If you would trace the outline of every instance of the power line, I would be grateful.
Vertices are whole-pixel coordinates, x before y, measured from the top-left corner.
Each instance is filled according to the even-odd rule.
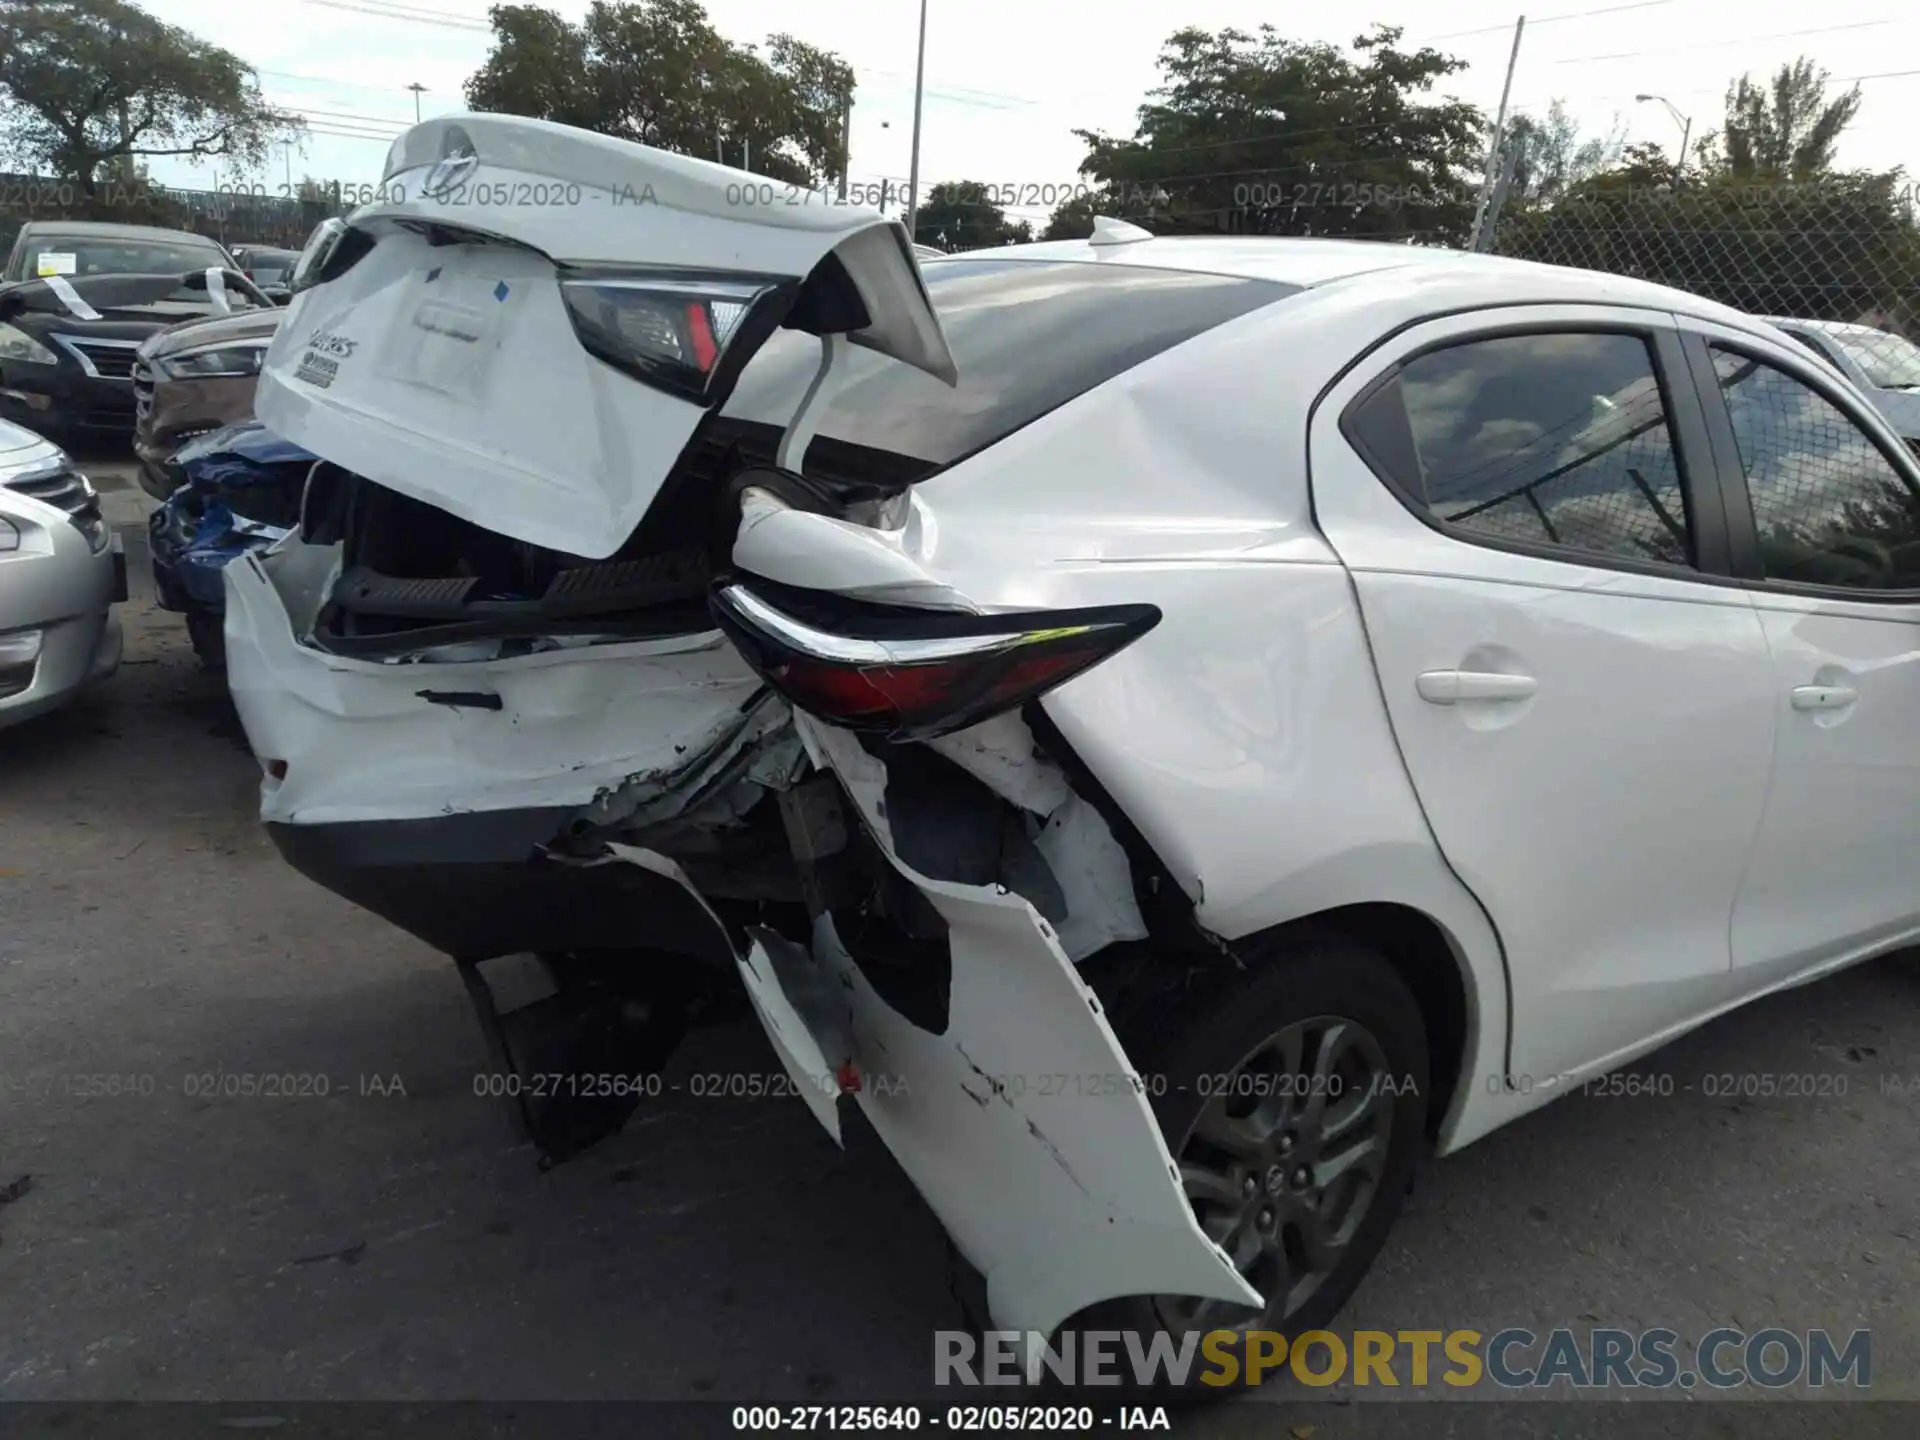
[[[490,34],[492,29],[491,23],[473,16],[416,7],[406,8],[383,6],[367,0],[304,0],[304,3],[393,20],[435,24],[450,28]]]
[[[287,111],[306,118],[319,117],[326,123],[350,122],[357,128],[373,128],[377,126],[392,126],[396,135],[402,131],[412,128],[415,122],[353,113],[308,109],[295,106],[283,106]]]
[[[1619,4],[1535,18],[1529,17],[1527,24],[1535,26],[1602,15],[1653,8],[1672,4],[1675,0],[1633,0],[1633,3]],[[1428,44],[1442,40],[1456,39],[1489,34],[1511,34],[1514,28],[1510,23],[1439,35],[1422,37],[1411,43]]]
[[[1519,108],[1530,110],[1543,110],[1556,101],[1566,105],[1594,104],[1611,101],[1615,102],[1637,98],[1628,92],[1575,96],[1561,95],[1522,103]],[[1846,85],[1878,80],[1920,76],[1920,69],[1888,71],[1829,78],[1829,84]],[[1665,92],[1669,96],[1724,96],[1728,87],[1724,84],[1719,86],[1670,89]]]
[[[491,23],[472,16],[421,7],[389,4],[382,0],[303,0],[309,4],[396,21],[440,25],[476,33],[493,34]],[[1034,98],[964,87],[925,87],[923,93],[930,98],[989,109],[1032,108],[1044,103]],[[854,73],[902,79],[900,72],[855,66]],[[288,76],[318,83],[339,83],[308,76]]]
[[[254,73],[279,79],[289,79],[367,93],[409,93],[405,86],[372,86],[324,77],[313,76],[294,72],[284,72],[254,67]]]
[[[1793,38],[1880,27],[1905,22],[1901,19],[1886,18],[1875,20],[1719,40],[1697,42],[1683,45],[1609,54],[1568,58],[1553,62],[1559,65],[1592,63],[1650,56],[1690,53],[1697,50],[1734,47],[1787,38]]]

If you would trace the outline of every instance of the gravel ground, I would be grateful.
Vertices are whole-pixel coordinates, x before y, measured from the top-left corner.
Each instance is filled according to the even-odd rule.
[[[0,736],[0,1184],[30,1174],[31,1188],[0,1208],[0,1398],[24,1400],[767,1400],[842,1403],[927,1394],[933,1330],[957,1325],[937,1224],[870,1137],[839,1153],[793,1099],[694,1099],[691,1076],[778,1070],[764,1039],[747,1025],[697,1035],[677,1062],[682,1085],[609,1143],[545,1174],[473,1080],[488,1058],[451,964],[289,871],[255,825],[255,770],[219,681],[198,671],[177,618],[152,609],[138,491],[110,464],[112,514],[128,535],[134,589],[122,672],[72,711]],[[1909,959],[1872,965],[1726,1018],[1650,1059],[1637,1073],[1674,1076],[1674,1095],[1567,1099],[1434,1167],[1344,1321],[1355,1328],[1670,1327],[1691,1338],[1717,1326],[1873,1329],[1873,1394],[1920,1401],[1920,1207],[1914,1121],[1920,1102],[1920,968]],[[1432,1405],[1377,1406],[1364,1388],[1315,1392],[1287,1383],[1192,1423],[1192,1433],[1341,1436],[1432,1433]],[[1635,1404],[1634,1433],[1763,1433],[1821,1434],[1920,1433],[1914,1405]],[[188,1096],[188,1076],[214,1071],[325,1077],[325,1098],[211,1099]],[[1733,1072],[1831,1075],[1822,1098],[1709,1099],[1702,1078]],[[1448,1405],[1445,1424],[1493,1432],[1542,1424],[1539,1405]],[[1556,1406],[1543,1434],[1584,1435],[1629,1406]],[[64,1077],[132,1077],[115,1096]]]

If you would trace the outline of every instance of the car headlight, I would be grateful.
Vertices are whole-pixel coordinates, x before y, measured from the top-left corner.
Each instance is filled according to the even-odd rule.
[[[185,352],[165,357],[154,363],[170,378],[242,378],[259,375],[267,345],[263,344],[229,345]]]
[[[20,529],[10,520],[0,516],[0,554],[9,554],[18,552],[22,547],[22,535]]]
[[[0,324],[0,360],[51,365],[58,365],[58,358],[49,348],[16,327],[8,324]]]

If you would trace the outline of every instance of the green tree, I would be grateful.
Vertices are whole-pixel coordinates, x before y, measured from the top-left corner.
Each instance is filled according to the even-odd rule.
[[[1898,172],[1829,173],[1813,183],[1758,185],[1730,172],[1695,176],[1676,186],[1672,162],[1656,146],[1629,148],[1622,165],[1577,186],[1556,203],[1524,212],[1502,224],[1498,247],[1503,254],[1645,278],[1711,298],[1751,313],[1852,321],[1878,315],[1912,318],[1914,296],[1920,296],[1920,241]]]
[[[595,0],[579,25],[536,5],[503,5],[492,8],[493,50],[465,87],[472,108],[551,120],[701,158],[718,159],[791,184],[816,185],[842,173],[841,112],[854,90],[853,70],[838,57],[781,33],[761,47],[735,45],[715,30],[698,0],[637,0],[628,4]]]
[[[966,250],[1028,241],[1033,238],[1031,226],[1025,220],[1010,220],[995,199],[993,187],[966,181],[935,184],[917,211],[915,241],[951,250]]]
[[[1827,97],[1828,73],[1805,56],[1781,67],[1766,86],[1757,84],[1743,73],[1726,91],[1724,127],[1720,132],[1705,138],[1704,153],[1718,161],[1718,168],[1745,179],[1808,179],[1832,170],[1838,139],[1857,116],[1863,98],[1857,84],[1830,101]]]
[[[1150,228],[1168,218],[1171,198],[1164,187],[1115,182],[1090,189],[1064,202],[1053,211],[1040,239],[1080,239],[1091,235],[1096,216],[1124,220]]]
[[[264,102],[254,72],[234,53],[159,20],[124,0],[0,0],[0,149],[14,165],[76,181],[90,197],[109,165],[131,180],[138,172],[138,161],[162,157],[220,158],[229,172],[257,171],[266,163],[272,146],[303,131],[301,118]]]
[[[1077,131],[1090,150],[1080,171],[1122,202],[1123,217],[1162,231],[1464,238],[1471,220],[1488,125],[1479,108],[1464,101],[1430,96],[1436,83],[1463,69],[1466,63],[1429,47],[1403,51],[1398,27],[1379,26],[1355,39],[1351,53],[1329,44],[1288,41],[1267,25],[1256,36],[1237,30],[1183,29],[1167,39],[1159,60],[1162,82],[1139,108],[1132,139]],[[1081,224],[1082,206],[1056,216],[1062,226]]]
[[[1624,130],[1617,118],[1604,136],[1583,135],[1561,100],[1553,100],[1544,116],[1516,115],[1509,123],[1509,144],[1518,147],[1508,205],[1550,201],[1571,187],[1620,163],[1623,152]]]

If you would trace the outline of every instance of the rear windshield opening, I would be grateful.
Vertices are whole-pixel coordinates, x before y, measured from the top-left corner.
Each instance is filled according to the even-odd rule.
[[[1007,436],[1093,388],[1188,339],[1299,291],[1300,287],[1271,281],[1095,262],[965,259],[932,262],[922,271],[959,370],[954,388],[916,369],[863,350],[855,350],[807,455],[806,472],[832,479],[836,458],[858,456],[863,469],[887,471],[905,483],[924,478]],[[750,362],[723,414],[737,422],[783,425],[818,365],[818,343],[811,337],[783,330]]]

